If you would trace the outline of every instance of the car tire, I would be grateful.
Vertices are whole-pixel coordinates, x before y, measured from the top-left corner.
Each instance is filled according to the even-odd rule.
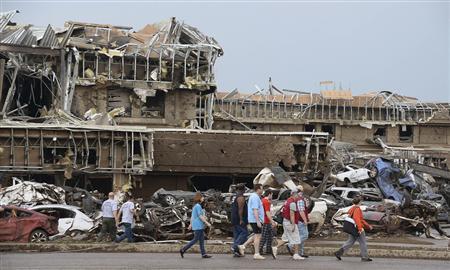
[[[36,243],[44,242],[48,241],[48,233],[45,231],[41,229],[34,229],[36,230],[32,231],[29,237],[29,242]]]
[[[378,175],[379,171],[378,173],[378,168],[374,166],[370,168],[368,174],[368,175],[371,179],[375,179]]]
[[[164,201],[167,205],[172,206],[176,205],[177,201],[177,199],[172,195],[165,195],[164,197]]]

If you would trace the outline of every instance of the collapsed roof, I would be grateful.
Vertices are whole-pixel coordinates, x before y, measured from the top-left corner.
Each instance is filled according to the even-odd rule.
[[[52,98],[40,105],[64,110],[69,113],[76,85],[83,86],[114,85],[135,90],[143,96],[154,94],[155,90],[168,91],[174,89],[188,89],[213,92],[216,88],[214,69],[216,59],[223,55],[223,49],[214,38],[207,36],[194,27],[172,18],[162,22],[147,25],[138,32],[127,26],[67,21],[62,29],[49,25],[43,28],[30,25],[20,25],[11,21],[19,11],[13,10],[0,14],[0,58],[8,60],[4,66],[6,80],[2,87],[9,87],[8,92],[0,91],[0,103],[4,100],[2,112],[4,117],[16,109],[20,111],[21,107],[31,103],[23,100],[24,96],[36,98],[30,91],[46,91]],[[39,80],[43,82],[39,90],[34,85],[38,82],[29,80]],[[25,87],[22,79],[16,79],[21,76],[26,76],[28,80]],[[34,112],[30,115],[38,115]]]

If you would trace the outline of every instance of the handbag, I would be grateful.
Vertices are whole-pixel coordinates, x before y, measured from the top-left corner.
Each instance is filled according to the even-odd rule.
[[[354,212],[353,210],[352,216],[349,216],[344,219],[343,227],[343,231],[357,238],[358,236],[359,238],[359,232],[358,232],[356,224],[353,218],[352,217]]]

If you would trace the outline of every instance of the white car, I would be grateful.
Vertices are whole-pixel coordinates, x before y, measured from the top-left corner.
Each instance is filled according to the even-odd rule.
[[[369,169],[365,168],[359,168],[355,166],[351,165],[347,165],[344,172],[338,173],[335,177],[340,181],[347,183],[356,183],[362,181],[368,180],[372,177],[374,177],[373,174]]]
[[[48,205],[41,205],[35,206],[30,209],[44,214],[58,218],[58,235],[63,235],[70,232],[88,232],[95,227],[95,223],[93,219],[92,219],[82,212],[82,209],[78,207],[70,205],[54,204],[50,204]]]

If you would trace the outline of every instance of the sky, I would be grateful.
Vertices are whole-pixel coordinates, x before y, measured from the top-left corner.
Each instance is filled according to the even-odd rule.
[[[202,32],[215,38],[224,49],[224,55],[216,62],[216,75],[219,91],[230,91],[236,88],[242,92],[254,92],[257,86],[267,89],[269,76],[278,88],[317,92],[321,89],[319,81],[334,81],[337,88],[351,89],[354,94],[372,91],[387,90],[410,96],[415,96],[426,101],[441,101],[450,102],[450,5],[448,1],[339,1],[298,1],[294,0],[280,1],[252,1],[238,2],[234,0],[211,1],[197,0],[160,1],[142,0],[127,1],[85,0],[0,0],[0,12],[19,9],[15,22],[44,26],[48,24],[61,27],[67,20],[132,26],[136,31],[149,23],[157,22],[175,16],[179,20],[199,28]]]

